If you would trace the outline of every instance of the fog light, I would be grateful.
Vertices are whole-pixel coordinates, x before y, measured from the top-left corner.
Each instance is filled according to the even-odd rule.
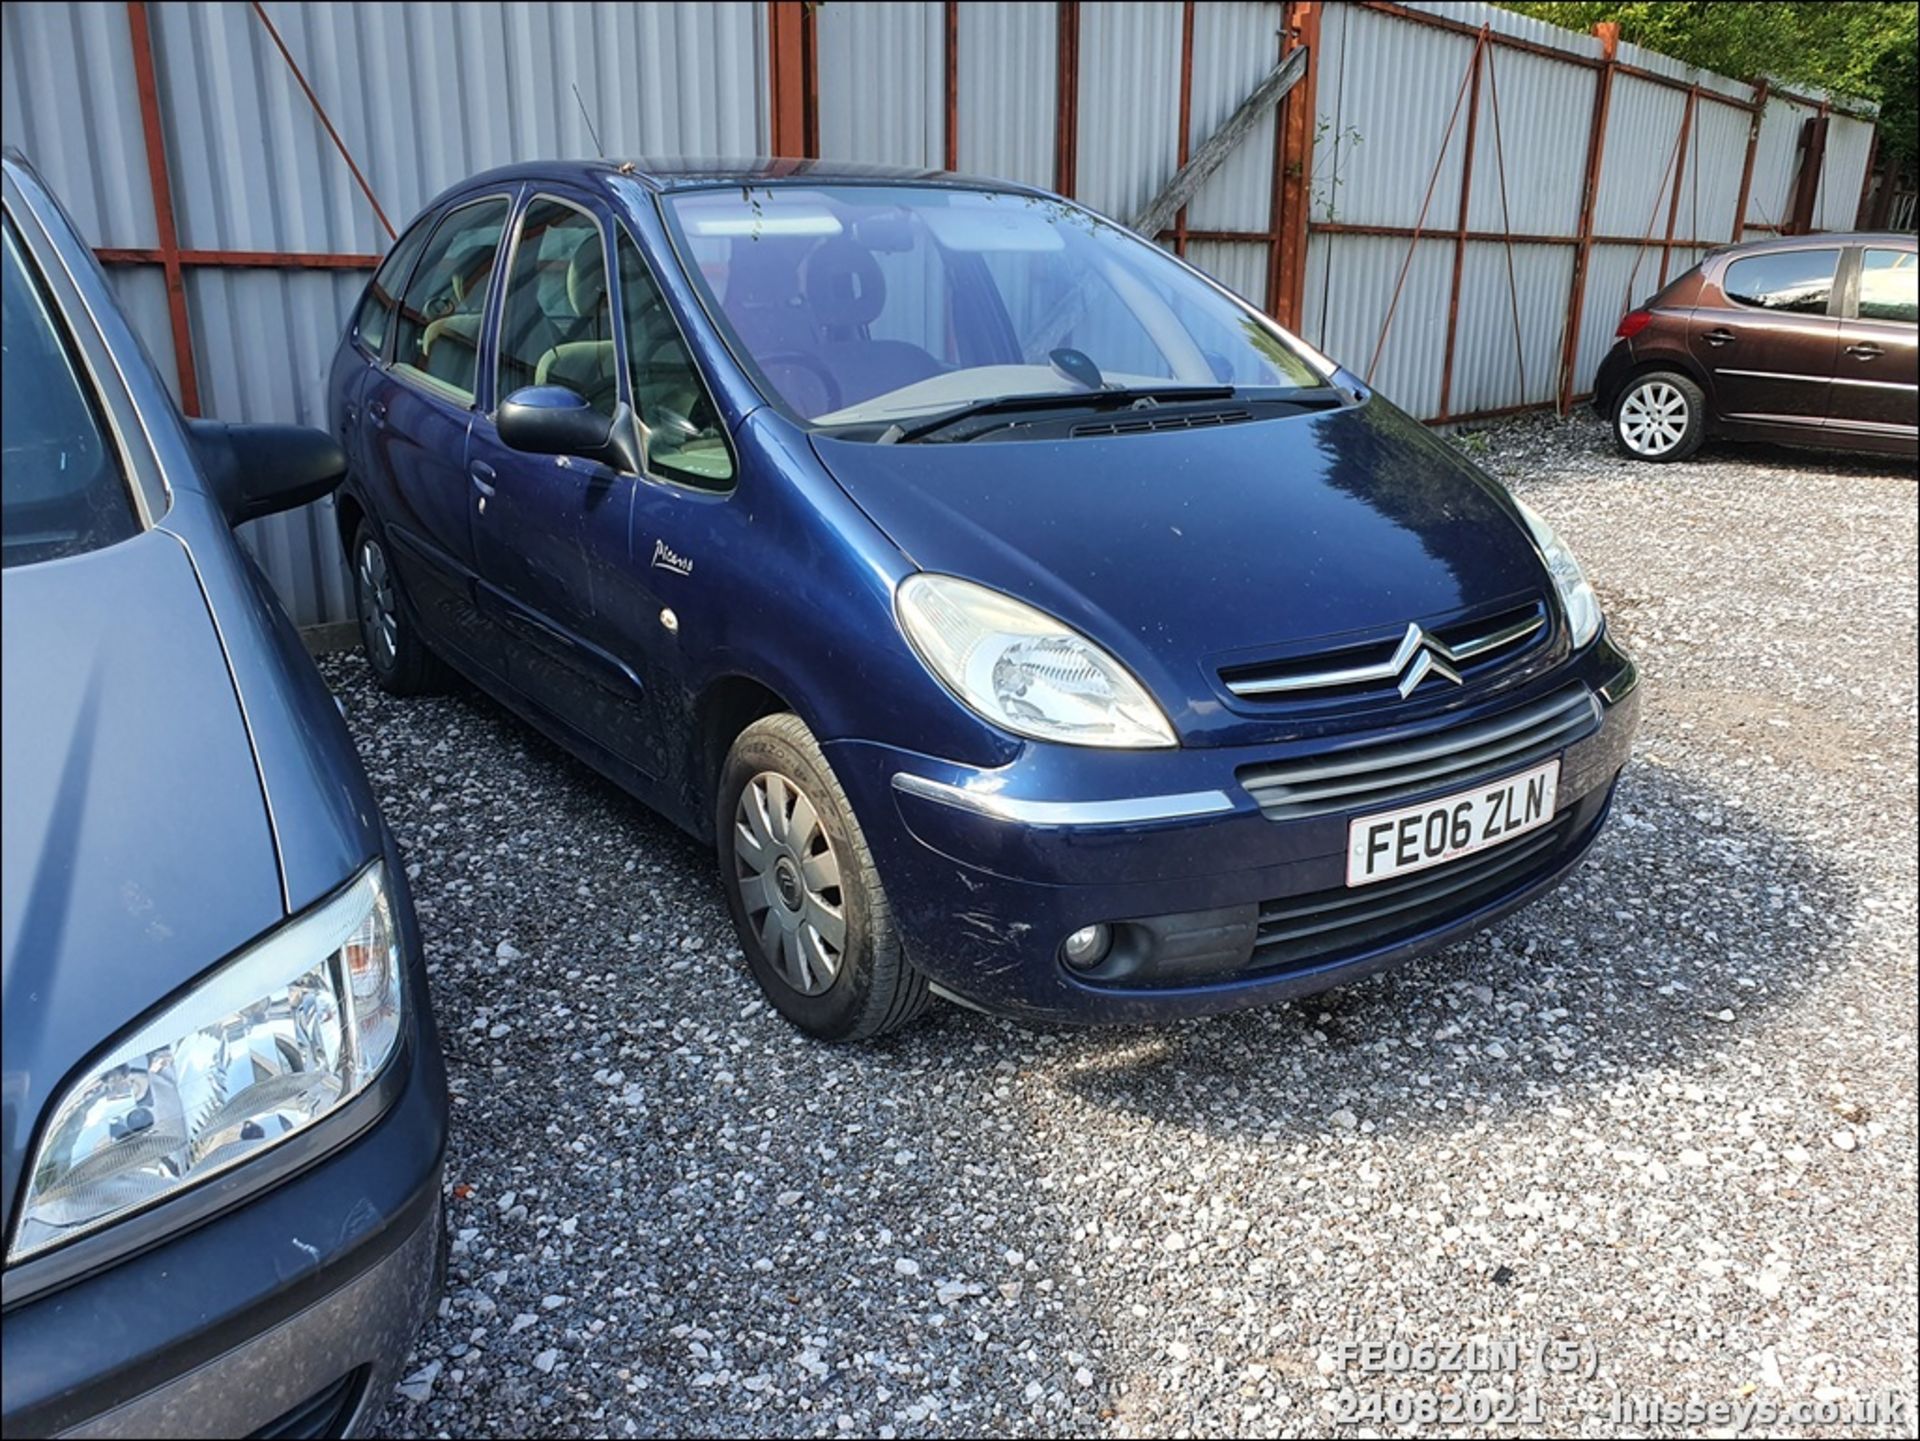
[[[1112,936],[1109,926],[1103,923],[1080,928],[1072,933],[1063,941],[1062,952],[1067,963],[1077,969],[1091,969],[1105,958],[1110,948]]]

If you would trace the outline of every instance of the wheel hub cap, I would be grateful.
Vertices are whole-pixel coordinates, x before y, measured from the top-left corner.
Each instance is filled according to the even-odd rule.
[[[775,863],[774,876],[780,899],[790,910],[799,911],[803,908],[804,896],[798,868],[790,856],[782,855]]]
[[[840,970],[847,938],[841,865],[813,803],[792,780],[776,772],[763,772],[750,779],[737,804],[732,841],[734,872],[748,923],[764,955],[781,979],[801,994],[818,995],[831,987]]]
[[[366,642],[369,648],[382,663],[390,663],[395,656],[397,639],[397,617],[392,579],[381,546],[370,540],[361,546],[355,569],[356,588]]]

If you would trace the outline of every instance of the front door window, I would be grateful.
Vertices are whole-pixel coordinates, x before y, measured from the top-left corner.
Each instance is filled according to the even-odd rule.
[[[618,370],[602,234],[590,214],[560,200],[538,197],[527,207],[504,295],[495,398],[504,398],[523,387],[555,385],[574,390],[597,410],[611,418],[618,403]]]

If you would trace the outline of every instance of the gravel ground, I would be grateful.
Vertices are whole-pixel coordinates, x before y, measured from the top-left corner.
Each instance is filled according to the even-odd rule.
[[[805,1042],[762,1005],[735,947],[709,855],[475,694],[402,703],[372,689],[356,657],[326,663],[413,873],[454,1090],[448,1291],[381,1426],[391,1434],[1313,1434],[1379,1406],[1539,1401],[1535,1424],[1420,1428],[1601,1434],[1698,1429],[1609,1417],[1612,1403],[1916,1397],[1916,496],[1911,467],[1727,448],[1666,469],[1620,462],[1594,421],[1525,421],[1461,441],[1555,522],[1585,561],[1647,677],[1647,717],[1611,828],[1576,878],[1525,913],[1421,963],[1300,1005],[1148,1031],[1036,1031],[942,1006],[904,1035],[865,1050]],[[1515,1341],[1463,1375],[1368,1371],[1341,1344],[1395,1338],[1412,1342]],[[1911,1414],[1848,1434],[1914,1434]]]

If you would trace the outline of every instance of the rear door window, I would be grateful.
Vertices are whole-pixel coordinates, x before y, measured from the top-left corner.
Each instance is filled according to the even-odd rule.
[[[58,317],[8,221],[4,229],[4,278],[0,285],[0,352],[0,454],[0,563],[9,566],[70,556],[110,545],[138,533],[141,524],[96,396]]]
[[[356,340],[369,355],[377,357],[382,353],[389,321],[414,260],[418,255],[432,227],[423,220],[403,235],[378,268],[356,314],[355,325]]]
[[[1920,315],[1920,257],[1913,251],[1869,247],[1864,252],[1860,274],[1857,312],[1859,319],[1915,324]]]
[[[435,231],[407,285],[395,324],[394,365],[428,378],[469,403],[474,399],[478,370],[478,353],[489,288],[510,207],[506,197],[486,199],[451,211]]]
[[[1731,261],[1721,285],[1730,300],[1742,306],[1779,312],[1821,315],[1827,314],[1841,252],[1837,248],[1778,252],[1751,256]]]

